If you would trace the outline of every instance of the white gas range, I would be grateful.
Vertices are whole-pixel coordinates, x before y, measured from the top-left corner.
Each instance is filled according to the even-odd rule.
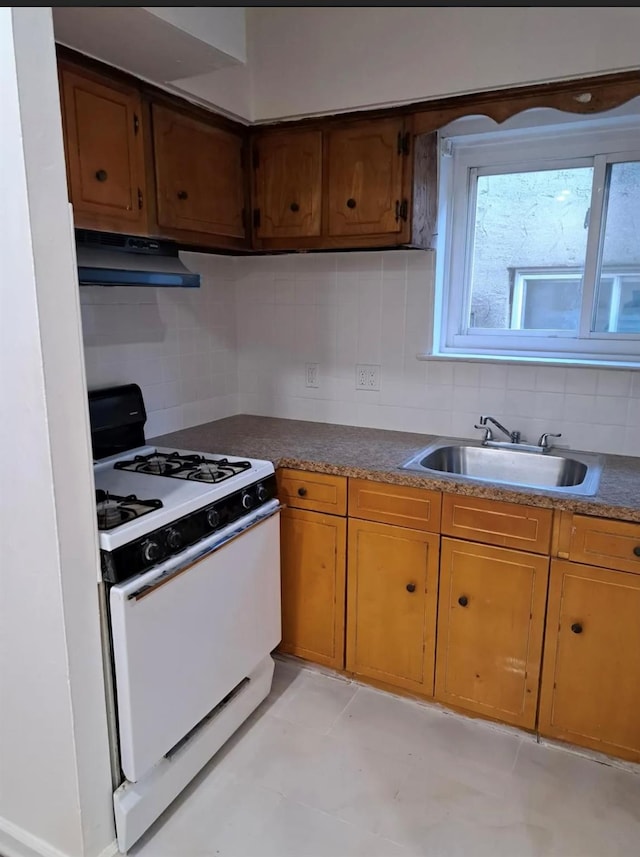
[[[280,640],[279,506],[272,462],[150,446],[144,442],[145,407],[138,385],[125,385],[89,393],[98,529],[102,572],[101,597],[108,683],[112,690],[112,742],[118,749],[114,757],[114,805],[119,847],[124,853],[155,820],[270,691],[273,672],[271,652]]]

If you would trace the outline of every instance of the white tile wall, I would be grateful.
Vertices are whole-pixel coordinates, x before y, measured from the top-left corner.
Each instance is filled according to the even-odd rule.
[[[640,455],[640,371],[633,371],[451,362],[420,362],[414,356],[426,347],[433,279],[433,254],[416,251],[395,251],[242,258],[235,261],[238,334],[240,412],[467,437],[479,435],[473,427],[480,413],[491,413],[510,428],[520,429],[526,438],[535,440],[542,431],[562,431],[560,443],[576,449]],[[382,366],[380,392],[355,390],[355,363],[378,363]],[[319,388],[305,388],[304,362],[319,363]]]
[[[80,287],[87,379],[89,388],[129,382],[140,383],[148,415],[146,433],[148,437],[230,415],[238,412],[238,388],[235,297],[234,292],[234,262],[233,258],[199,254],[183,254],[182,258],[189,269],[202,273],[201,289]]]
[[[307,254],[239,258],[183,253],[186,264],[203,275],[200,290],[161,289],[81,288],[87,376],[90,387],[134,381],[142,385],[148,413],[147,437],[240,412],[465,437],[479,435],[473,427],[481,413],[490,413],[531,440],[546,430],[563,432],[561,443],[576,449],[640,455],[640,371],[609,370],[416,360],[416,354],[425,349],[430,320],[434,254],[404,251]],[[380,391],[364,391],[355,389],[355,364],[381,364]],[[305,362],[319,363],[319,387],[305,387]]]

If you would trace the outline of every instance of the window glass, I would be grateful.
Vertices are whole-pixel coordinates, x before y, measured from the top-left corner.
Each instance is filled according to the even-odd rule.
[[[603,332],[640,333],[640,160],[611,164],[608,170],[608,190],[607,205],[603,215],[602,266],[597,286],[593,330]],[[616,276],[610,276],[611,269],[616,269]]]
[[[571,332],[578,329],[581,294],[581,278],[585,260],[593,170],[592,166],[477,176],[470,293],[469,329],[554,329]],[[532,267],[558,269],[572,269],[574,276],[570,279],[524,280],[516,290],[515,270]]]

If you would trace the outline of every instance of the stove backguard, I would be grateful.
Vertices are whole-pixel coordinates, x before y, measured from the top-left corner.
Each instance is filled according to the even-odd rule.
[[[122,453],[145,444],[144,426],[147,418],[141,388],[136,384],[127,384],[89,391],[89,409],[93,455],[94,461],[113,455]]]

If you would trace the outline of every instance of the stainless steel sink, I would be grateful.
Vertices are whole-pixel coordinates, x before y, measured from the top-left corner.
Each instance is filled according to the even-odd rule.
[[[480,442],[442,438],[423,450],[404,464],[401,468],[426,473],[456,475],[487,483],[498,483],[572,494],[593,495],[597,492],[602,468],[602,460],[600,456],[555,449],[549,452],[534,452],[508,448],[495,448],[483,446]]]

